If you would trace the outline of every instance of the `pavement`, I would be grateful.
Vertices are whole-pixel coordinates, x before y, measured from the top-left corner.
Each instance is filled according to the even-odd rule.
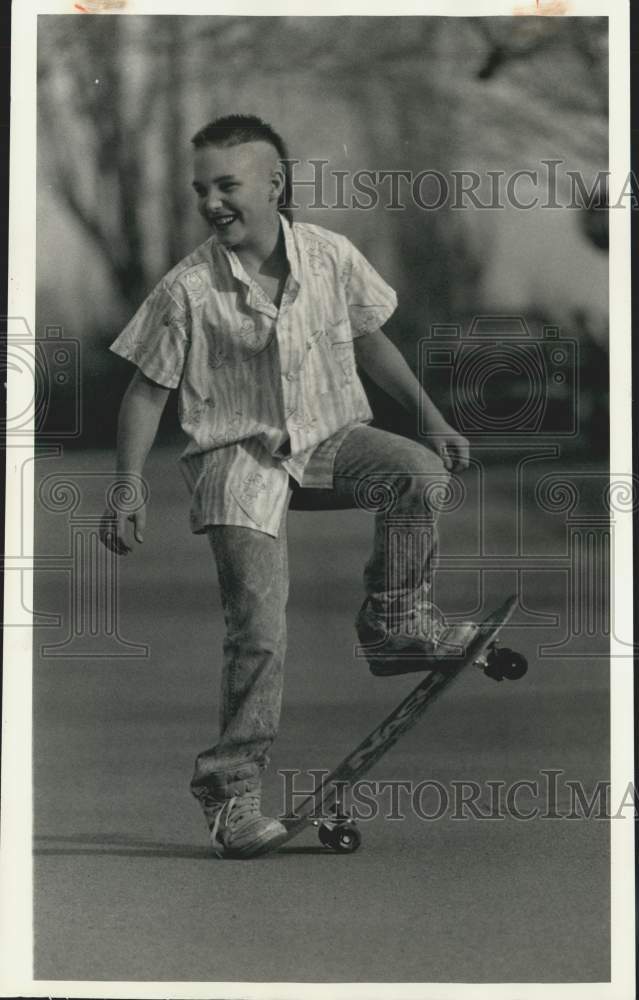
[[[214,566],[205,540],[188,532],[188,498],[171,449],[157,449],[147,467],[152,494],[145,545],[118,564],[118,634],[81,635],[92,613],[90,590],[69,587],[68,556],[75,525],[86,538],[113,455],[78,451],[37,463],[40,481],[56,475],[78,484],[83,502],[74,512],[37,499],[37,552],[52,559],[36,581],[35,610],[61,616],[61,623],[38,629],[34,679],[35,909],[35,979],[235,982],[605,982],[610,976],[609,822],[594,817],[570,819],[570,780],[579,781],[588,793],[609,773],[609,703],[606,646],[600,634],[574,640],[541,656],[540,645],[561,642],[567,628],[566,516],[538,509],[534,483],[553,466],[537,468],[520,490],[521,530],[513,525],[513,466],[490,466],[482,484],[469,472],[465,501],[441,518],[442,557],[468,556],[470,569],[452,562],[441,573],[441,603],[450,614],[478,611],[478,515],[485,549],[495,557],[484,577],[483,611],[498,605],[518,584],[510,552],[525,551],[529,567],[518,575],[525,602],[504,642],[527,654],[531,669],[520,682],[498,684],[468,670],[368,776],[391,784],[378,789],[378,815],[361,823],[363,846],[350,856],[322,849],[312,828],[272,856],[247,862],[216,859],[208,850],[205,824],[188,789],[193,759],[215,739],[222,625]],[[300,769],[299,785],[310,784],[309,769],[330,769],[410,691],[419,677],[373,678],[354,652],[353,616],[361,600],[361,573],[370,541],[371,519],[360,511],[291,513],[289,527],[291,560],[290,643],[282,724],[265,785],[265,802],[275,814],[284,810],[284,770]],[[460,802],[461,782],[479,783],[481,811],[501,781],[502,795],[518,781],[532,782],[515,793],[520,817],[505,809],[500,818],[474,818]],[[443,800],[435,784],[414,809],[413,790],[423,781],[440,782],[450,805],[439,819],[426,819]],[[100,564],[98,552],[88,544],[76,553],[76,584]],[[389,818],[391,788],[397,792],[399,818]],[[549,790],[552,770],[559,773],[554,804]],[[82,612],[71,630],[70,601]]]

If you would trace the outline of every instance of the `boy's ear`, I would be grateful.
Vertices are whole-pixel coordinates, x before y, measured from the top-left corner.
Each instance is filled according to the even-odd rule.
[[[285,183],[285,178],[284,169],[280,161],[271,173],[271,200],[279,201],[279,199],[284,189]]]

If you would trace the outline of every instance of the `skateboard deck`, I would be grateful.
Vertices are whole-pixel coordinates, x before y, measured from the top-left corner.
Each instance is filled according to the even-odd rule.
[[[283,822],[287,829],[287,835],[266,853],[271,853],[290,841],[310,825],[318,827],[320,841],[325,846],[339,852],[352,852],[360,845],[361,837],[355,822],[342,813],[340,804],[345,788],[359,779],[407,732],[413,727],[433,702],[450,686],[466,667],[474,663],[493,679],[518,679],[526,672],[527,666],[524,656],[509,649],[496,649],[496,640],[499,632],[511,617],[518,603],[517,595],[513,595],[479,624],[463,656],[445,661],[426,661],[427,675],[375,729],[330,773],[321,782]]]

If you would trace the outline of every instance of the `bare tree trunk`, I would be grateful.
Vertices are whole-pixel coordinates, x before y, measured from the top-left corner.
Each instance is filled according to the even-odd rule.
[[[181,62],[184,47],[182,25],[176,18],[176,23],[166,25],[166,90],[165,97],[166,143],[165,147],[168,214],[168,228],[166,244],[166,255],[168,267],[173,266],[181,256],[183,251],[184,225],[183,215],[184,209],[184,199],[183,190],[185,182],[182,169],[183,121],[182,101],[183,89]]]

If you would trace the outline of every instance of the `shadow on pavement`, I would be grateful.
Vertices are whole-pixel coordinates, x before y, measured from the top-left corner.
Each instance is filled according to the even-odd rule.
[[[175,843],[165,843],[134,839],[118,834],[80,834],[65,836],[34,836],[34,856],[66,856],[99,855],[147,858],[164,857],[199,860],[235,860],[218,858],[209,847]],[[299,854],[303,855],[338,854],[319,845],[284,847],[270,856]],[[66,846],[48,846],[49,844]]]
[[[219,860],[207,845],[199,847],[187,844],[158,842],[130,838],[119,834],[107,833],[67,836],[34,836],[34,856],[54,855],[63,856],[88,855],[118,855],[130,857],[174,857],[192,859],[204,859]],[[66,846],[45,846],[49,844]]]

